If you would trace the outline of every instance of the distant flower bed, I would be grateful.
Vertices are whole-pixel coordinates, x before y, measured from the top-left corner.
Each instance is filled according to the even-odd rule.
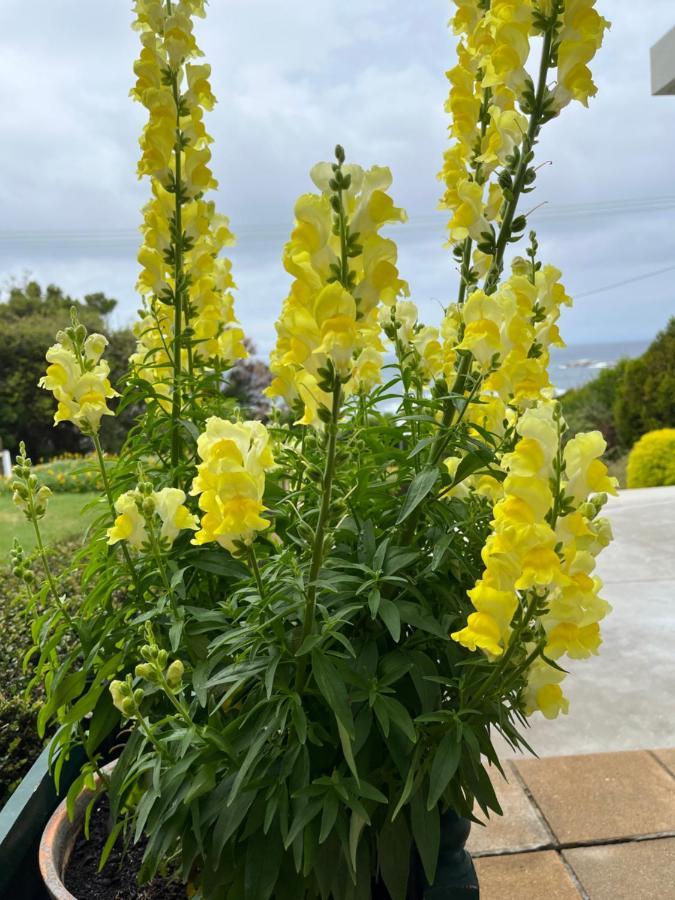
[[[103,484],[100,472],[93,457],[69,455],[51,460],[45,463],[34,466],[33,471],[40,479],[40,483],[49,487],[52,492],[71,493],[83,493],[99,491],[103,489]],[[0,493],[10,493],[10,479],[0,479]]]

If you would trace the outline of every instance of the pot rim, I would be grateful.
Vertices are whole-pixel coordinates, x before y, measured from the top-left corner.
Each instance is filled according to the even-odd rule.
[[[38,854],[39,869],[46,888],[52,900],[79,900],[66,887],[63,880],[69,859],[76,840],[80,832],[87,806],[96,792],[90,788],[84,788],[77,796],[74,806],[74,815],[72,821],[68,817],[67,798],[60,802],[50,818],[43,832],[40,842]],[[102,771],[107,774],[111,772],[116,764],[116,760],[103,767]],[[96,774],[95,779],[98,788],[100,777]]]

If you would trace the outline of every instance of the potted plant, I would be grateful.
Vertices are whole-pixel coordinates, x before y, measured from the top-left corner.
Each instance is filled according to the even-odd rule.
[[[109,797],[111,827],[103,862],[118,838],[143,842],[142,881],[162,874],[179,880],[193,896],[208,898],[431,898],[477,891],[462,846],[468,820],[500,810],[489,774],[500,766],[492,735],[521,748],[527,715],[566,712],[561,661],[597,653],[600,621],[608,610],[592,570],[611,533],[599,512],[614,483],[600,459],[605,446],[598,432],[569,438],[548,374],[549,346],[559,342],[559,308],[570,301],[554,267],[542,264],[533,232],[523,256],[506,257],[528,226],[517,205],[537,180],[534,153],[541,128],[573,99],[585,103],[595,90],[588,67],[607,27],[590,0],[457,2],[458,65],[449,72],[452,145],[442,166],[450,243],[461,274],[457,301],[446,305],[439,327],[423,325],[398,269],[396,245],[381,229],[406,217],[390,197],[390,170],[353,165],[342,148],[311,171],[313,191],[299,198],[283,264],[293,280],[278,321],[269,395],[282,400],[266,423],[250,420],[222,397],[229,367],[246,352],[233,310],[231,265],[219,254],[232,235],[207,193],[215,186],[203,113],[213,106],[208,66],[198,62],[192,17],[205,13],[202,0],[135,3],[142,48],[133,95],[150,111],[138,170],[153,186],[144,214],[139,283],[144,305],[122,404],[145,402],[145,411],[113,465],[104,460],[97,429],[116,393],[108,382],[104,340],[74,321],[49,351],[44,385],[58,399],[57,421],[69,419],[91,437],[106,487],[83,575],[88,592],[78,619],[69,617],[54,579],[46,579],[54,607],[35,629],[48,696],[41,720],[59,723],[51,750],[58,761],[80,746],[89,757],[68,795],[72,811],[83,788]],[[23,455],[15,470],[15,497],[36,524],[49,502]],[[126,740],[112,774],[101,770],[100,742],[121,727]],[[74,629],[78,645],[62,659],[52,653],[62,629]],[[454,861],[467,867],[458,884],[445,890],[440,870]],[[541,39],[536,80],[526,70],[531,38]],[[438,861],[443,842],[455,853]]]

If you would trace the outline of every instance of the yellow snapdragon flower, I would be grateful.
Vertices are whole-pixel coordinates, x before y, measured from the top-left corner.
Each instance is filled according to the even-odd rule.
[[[149,543],[148,523],[156,515],[159,520],[159,538],[172,545],[181,530],[197,530],[197,519],[185,505],[186,496],[184,490],[168,487],[148,494],[143,494],[137,490],[125,492],[115,502],[115,510],[118,514],[113,525],[107,532],[108,544],[113,545],[120,541],[126,541],[135,549],[140,549]]]
[[[52,392],[58,404],[53,422],[69,421],[85,432],[98,432],[103,415],[113,415],[106,401],[120,395],[112,388],[109,379],[110,370],[108,363],[100,357],[108,343],[104,335],[92,334],[86,340],[81,354],[65,334],[60,333],[61,340],[49,348],[46,354],[48,365],[46,373],[39,381],[39,386]]]
[[[237,542],[251,543],[256,533],[269,527],[269,522],[261,516],[265,509],[262,501],[265,487],[265,473],[273,467],[274,459],[269,442],[269,434],[263,423],[256,421],[232,422],[211,416],[207,421],[205,430],[198,438],[197,450],[201,461],[190,493],[199,497],[199,505],[204,514],[192,543],[199,545],[215,541],[231,552],[235,552]]]

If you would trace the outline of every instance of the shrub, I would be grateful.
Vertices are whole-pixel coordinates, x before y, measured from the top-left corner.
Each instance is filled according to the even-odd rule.
[[[675,318],[673,318],[641,357],[627,362],[623,369],[619,380],[613,408],[615,424],[619,443],[627,449],[633,446],[643,434],[655,430],[675,427]]]
[[[33,645],[30,616],[44,612],[44,606],[40,604],[29,615],[24,586],[8,567],[0,569],[0,702],[0,807],[2,807],[40,753],[45,741],[38,735],[37,718],[44,697],[43,684],[39,681],[32,684],[34,670],[31,663],[24,667],[23,662]],[[79,604],[79,580],[76,570],[70,571],[72,557],[79,547],[78,542],[67,542],[49,552],[53,575],[68,598],[68,607],[75,610]]]
[[[627,487],[634,488],[675,485],[675,429],[661,429],[644,434],[632,450],[628,458],[627,475]]]

